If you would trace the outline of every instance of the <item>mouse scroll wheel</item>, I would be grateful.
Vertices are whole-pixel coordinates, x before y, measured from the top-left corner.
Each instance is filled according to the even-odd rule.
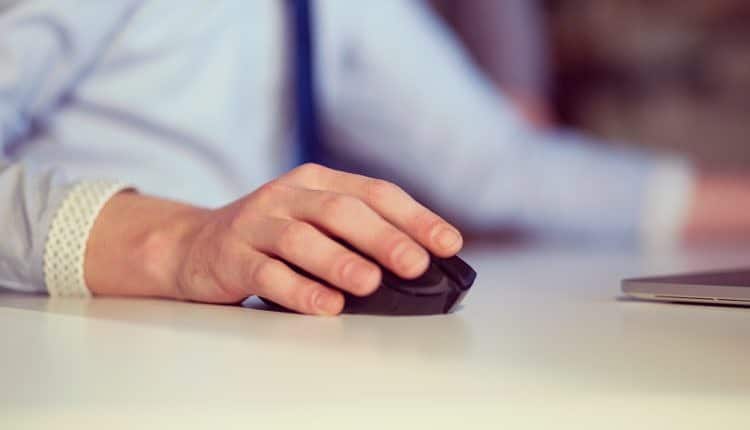
[[[476,272],[458,256],[444,259],[436,258],[435,263],[441,267],[445,274],[455,281],[462,289],[467,290],[472,286],[476,278]]]

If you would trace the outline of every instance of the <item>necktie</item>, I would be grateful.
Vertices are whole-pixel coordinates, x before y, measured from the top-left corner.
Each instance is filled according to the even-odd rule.
[[[292,19],[294,27],[294,39],[295,59],[294,63],[297,133],[296,137],[299,163],[322,162],[320,139],[317,120],[317,109],[315,95],[314,43],[313,34],[313,19],[310,0],[291,0],[292,6]]]

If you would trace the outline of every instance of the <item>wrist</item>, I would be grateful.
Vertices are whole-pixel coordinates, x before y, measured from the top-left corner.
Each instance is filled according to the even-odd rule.
[[[141,195],[133,192],[124,192],[114,196],[103,208],[92,229],[87,246],[85,269],[86,282],[93,294],[102,295],[147,296],[182,299],[178,286],[180,265],[192,240],[209,211],[205,209],[179,203]]]
[[[204,224],[207,215],[210,211],[206,209],[173,203],[168,207],[160,206],[165,212],[147,226],[142,233],[133,239],[130,257],[136,265],[142,269],[143,285],[148,286],[150,291],[133,292],[138,295],[148,295],[182,300],[186,299],[182,293],[180,286],[180,271],[195,237]]]

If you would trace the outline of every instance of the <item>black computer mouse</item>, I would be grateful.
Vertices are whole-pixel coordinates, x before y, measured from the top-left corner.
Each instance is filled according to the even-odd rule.
[[[449,313],[456,309],[473,284],[476,278],[476,272],[465,262],[457,256],[446,258],[432,256],[430,263],[425,273],[417,278],[409,280],[401,278],[381,266],[382,274],[381,284],[377,290],[370,295],[363,297],[356,296],[344,291],[345,303],[343,313],[356,314],[389,315],[428,315]],[[274,307],[280,306],[263,298],[263,301]],[[312,275],[302,272],[306,277]]]

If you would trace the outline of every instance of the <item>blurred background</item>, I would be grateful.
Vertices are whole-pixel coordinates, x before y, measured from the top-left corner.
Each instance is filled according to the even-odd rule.
[[[503,71],[495,73],[498,82],[549,102],[549,116],[558,123],[586,130],[597,136],[684,154],[708,168],[739,169],[750,167],[750,145],[746,144],[750,129],[750,0],[536,0],[535,15],[519,20],[517,12],[511,25],[526,27],[516,29],[516,35],[523,35],[524,49],[536,45],[536,58],[531,58],[520,49],[507,49],[500,61],[505,63]],[[432,4],[448,22],[456,28],[479,62],[491,71],[497,61],[482,53],[492,31],[482,27],[482,14],[502,3],[505,9],[515,1],[520,9],[524,0],[481,0],[469,2],[433,0]]]

